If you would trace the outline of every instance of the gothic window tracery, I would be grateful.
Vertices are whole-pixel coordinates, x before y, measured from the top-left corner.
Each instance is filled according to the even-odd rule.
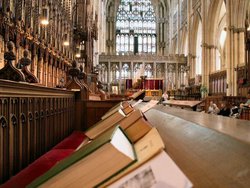
[[[133,53],[156,53],[156,24],[155,13],[152,5],[150,0],[140,0],[136,1],[130,0],[121,0],[121,3],[118,9],[116,23],[116,54],[122,54],[130,52]]]

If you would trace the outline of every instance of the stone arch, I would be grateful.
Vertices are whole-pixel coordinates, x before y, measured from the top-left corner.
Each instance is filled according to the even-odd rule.
[[[221,8],[223,1],[224,0],[212,0],[209,7],[208,14],[207,18],[206,23],[208,23],[208,27],[206,29],[206,34],[207,32],[206,38],[207,36],[207,41],[208,45],[215,45],[216,43],[217,38],[216,37],[216,31],[218,23],[219,16]]]

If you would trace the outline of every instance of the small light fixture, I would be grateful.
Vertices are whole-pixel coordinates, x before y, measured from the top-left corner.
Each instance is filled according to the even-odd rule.
[[[65,46],[69,46],[69,44],[68,35],[66,34],[64,34],[64,38],[63,45]]]
[[[75,56],[76,58],[80,58],[81,56],[80,52],[77,52]]]
[[[85,42],[83,40],[80,44],[80,51],[84,51],[85,49]]]
[[[76,51],[77,51],[75,55],[76,58],[80,58],[81,56],[80,49],[80,45],[77,45],[76,47]]]
[[[48,12],[47,8],[43,8],[42,10],[41,23],[43,25],[48,25],[49,24],[48,17]]]

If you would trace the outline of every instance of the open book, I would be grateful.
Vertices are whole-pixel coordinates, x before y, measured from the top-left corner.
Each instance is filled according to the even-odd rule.
[[[137,169],[125,176],[120,179],[116,182],[109,186],[107,187],[112,188],[128,188],[126,187],[133,188],[146,188],[144,187],[151,188],[191,188],[192,184],[188,179],[178,167],[167,154],[163,151],[157,155]]]
[[[31,183],[28,187],[57,187],[83,187],[85,188],[98,186],[97,185],[104,182],[121,171],[123,170],[136,161],[136,155],[134,149],[134,147],[129,140],[120,127],[117,127],[108,131],[88,144],[84,146],[70,156],[63,160],[53,167],[43,175],[38,178]]]

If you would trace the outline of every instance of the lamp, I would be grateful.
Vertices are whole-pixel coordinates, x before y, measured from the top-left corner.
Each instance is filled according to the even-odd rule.
[[[43,8],[42,10],[41,23],[43,25],[48,25],[49,24],[48,17],[48,12],[47,8]]]
[[[64,34],[64,38],[63,45],[65,46],[69,46],[68,34],[66,33]]]

